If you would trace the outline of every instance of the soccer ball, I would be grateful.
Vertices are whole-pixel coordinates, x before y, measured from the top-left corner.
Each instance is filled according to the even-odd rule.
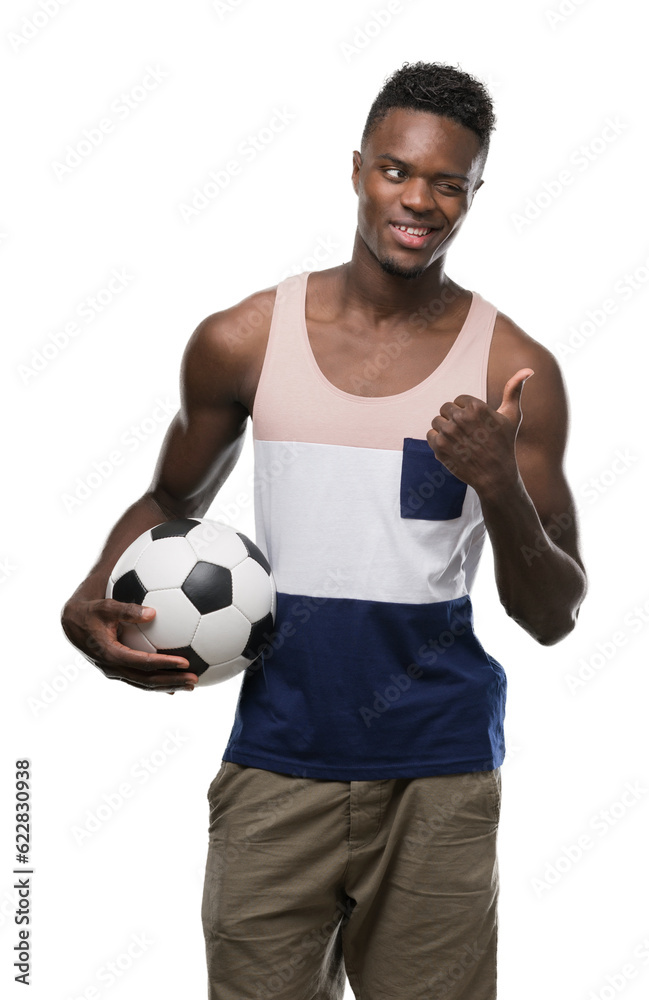
[[[243,534],[230,527],[209,519],[183,518],[162,523],[146,531],[133,541],[117,562],[109,578],[105,597],[155,608],[156,616],[152,621],[142,624],[120,623],[119,641],[132,649],[173,654],[187,658],[191,670],[198,675],[198,684],[203,686],[224,681],[245,669],[256,659],[273,625],[276,606],[276,590],[269,563],[258,547]]]

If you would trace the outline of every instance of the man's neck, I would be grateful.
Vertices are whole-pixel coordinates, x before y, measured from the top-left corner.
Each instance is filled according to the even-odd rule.
[[[342,266],[341,295],[345,310],[364,312],[378,323],[410,317],[415,312],[424,312],[431,316],[440,316],[456,301],[463,290],[444,274],[444,257],[437,258],[420,276],[409,278],[387,273],[366,247],[357,231],[351,260]]]

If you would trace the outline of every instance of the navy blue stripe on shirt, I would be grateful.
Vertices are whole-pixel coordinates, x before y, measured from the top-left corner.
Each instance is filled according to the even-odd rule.
[[[368,780],[490,770],[500,766],[504,758],[503,724],[507,683],[503,667],[486,652],[474,633],[471,601],[468,595],[449,601],[419,604],[405,604],[278,593],[276,621],[264,654],[244,673],[232,731],[222,759],[284,773],[335,780]]]

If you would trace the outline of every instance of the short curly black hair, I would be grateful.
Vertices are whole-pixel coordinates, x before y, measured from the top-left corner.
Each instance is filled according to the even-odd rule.
[[[456,67],[441,62],[427,63],[419,61],[413,64],[405,63],[388,78],[370,108],[361,138],[361,154],[365,151],[366,144],[378,125],[393,108],[402,108],[426,111],[447,117],[474,131],[480,139],[480,157],[483,167],[488,153],[491,135],[496,125],[496,119],[491,96],[481,81]]]

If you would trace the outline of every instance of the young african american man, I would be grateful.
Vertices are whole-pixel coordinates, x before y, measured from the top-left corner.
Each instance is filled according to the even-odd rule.
[[[554,356],[477,292],[465,289],[446,275],[446,257],[480,188],[495,117],[489,93],[476,78],[443,63],[406,64],[388,78],[370,109],[351,173],[359,216],[350,262],[290,277],[202,320],[191,337],[181,365],[182,404],[167,433],[151,486],[116,523],[97,562],[62,611],[66,635],[106,676],[148,691],[192,690],[199,677],[182,657],[129,650],[119,642],[120,623],[150,621],[154,610],[104,599],[108,574],[121,553],[143,531],[167,520],[204,516],[239,457],[249,417],[254,442],[256,539],[272,567],[278,590],[276,620],[261,655],[243,674],[232,731],[209,792],[209,839],[202,909],[211,1000],[341,1000],[347,978],[361,1000],[492,1000],[496,997],[498,870],[496,840],[500,813],[506,678],[501,664],[486,652],[475,635],[469,594],[487,533],[493,550],[497,590],[506,613],[543,646],[557,643],[573,629],[586,588],[573,499],[562,468],[568,425],[566,392]]]

